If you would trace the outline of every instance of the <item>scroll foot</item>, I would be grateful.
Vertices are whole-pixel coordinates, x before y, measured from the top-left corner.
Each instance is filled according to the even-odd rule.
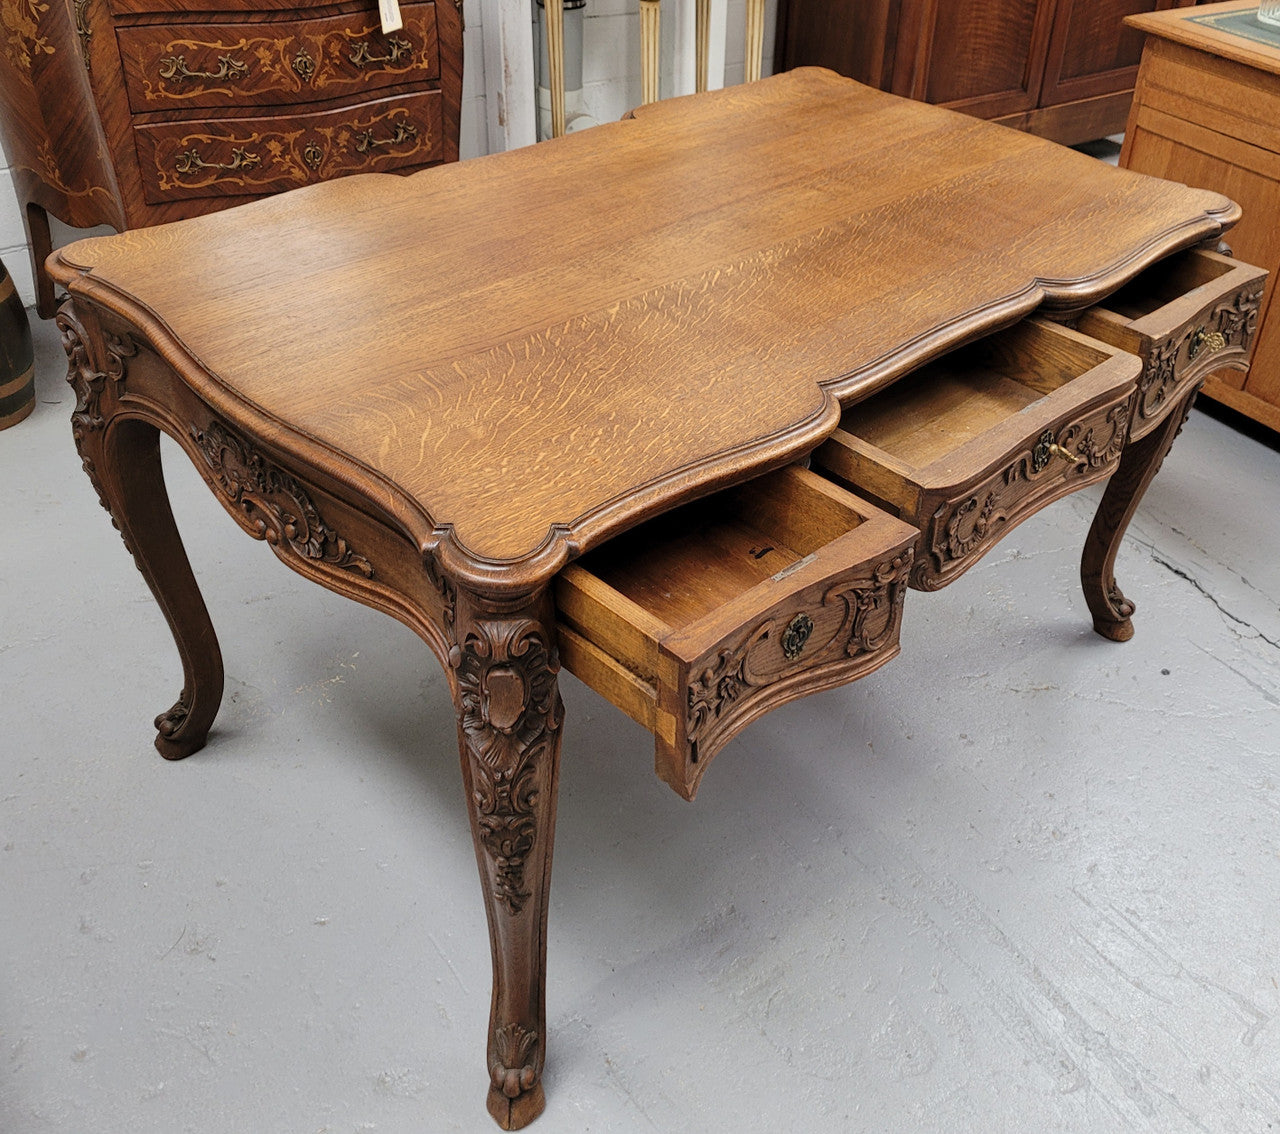
[[[160,755],[167,760],[174,761],[182,759],[201,749],[206,744],[209,726],[199,729],[191,728],[191,697],[184,689],[176,703],[167,711],[156,717],[154,723],[157,730],[155,746]]]
[[[1108,483],[1084,546],[1081,563],[1081,578],[1084,595],[1092,616],[1095,632],[1118,643],[1131,639],[1135,635],[1131,619],[1137,605],[1125,597],[1114,578],[1115,559],[1125,532],[1150,484],[1186,420],[1199,388],[1198,384],[1151,432],[1126,446],[1117,469]]]
[[[494,1120],[501,1129],[510,1131],[521,1129],[536,1119],[545,1109],[545,1098],[542,1085],[539,1080],[533,1084],[532,1088],[517,1094],[515,1098],[508,1097],[505,1092],[492,1085],[488,1092],[487,1109]]]
[[[174,520],[163,477],[158,426],[133,414],[137,411],[125,402],[130,361],[137,353],[136,343],[102,330],[92,309],[82,310],[69,300],[56,316],[70,363],[68,378],[78,397],[72,416],[73,434],[84,468],[165,617],[174,638],[183,668],[182,692],[176,704],[156,719],[156,747],[167,760],[181,759],[203,747],[223,695],[223,667],[218,642]]]

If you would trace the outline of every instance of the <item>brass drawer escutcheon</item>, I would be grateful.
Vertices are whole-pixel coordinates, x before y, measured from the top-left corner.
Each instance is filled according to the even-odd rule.
[[[1192,335],[1188,348],[1188,360],[1194,360],[1203,349],[1213,353],[1224,349],[1226,345],[1226,339],[1222,332],[1216,330],[1209,333],[1202,324]]]
[[[389,54],[377,57],[371,53],[369,41],[365,40],[358,42],[349,56],[351,63],[360,68],[372,66],[393,66],[402,62],[407,65],[413,58],[413,43],[399,38],[388,39]]]
[[[1044,470],[1055,456],[1072,463],[1082,459],[1080,455],[1072,452],[1057,443],[1052,430],[1046,430],[1040,437],[1032,451],[1032,470],[1037,473]]]
[[[244,78],[248,73],[248,66],[243,62],[235,59],[228,55],[223,55],[218,58],[219,65],[217,70],[212,72],[193,71],[188,68],[182,55],[163,58],[159,64],[159,74],[162,79],[169,80],[201,79],[215,81]]]
[[[304,83],[310,83],[315,73],[316,67],[315,61],[305,48],[300,48],[291,65],[292,69]]]
[[[794,660],[799,656],[813,631],[814,624],[811,618],[805,613],[801,612],[794,617],[786,628],[782,636],[781,643],[784,655],[788,660]]]
[[[318,170],[322,163],[324,158],[324,151],[317,143],[311,142],[303,149],[303,159],[311,170]]]

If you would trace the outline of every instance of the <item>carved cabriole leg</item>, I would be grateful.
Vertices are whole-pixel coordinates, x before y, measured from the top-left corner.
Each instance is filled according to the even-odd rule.
[[[1098,633],[1115,641],[1128,641],[1134,634],[1131,618],[1136,605],[1126,598],[1115,582],[1114,563],[1122,538],[1145,493],[1186,420],[1199,389],[1198,383],[1151,432],[1126,446],[1117,469],[1108,483],[1085,544],[1081,564],[1081,578],[1085,597]]]
[[[549,591],[500,603],[458,589],[451,653],[463,777],[490,932],[494,977],[488,1040],[489,1112],[503,1129],[519,1129],[541,1114],[544,1104],[541,1076],[545,1052],[545,973],[547,909],[556,806],[563,709],[558,690],[554,611]]]
[[[166,759],[180,759],[202,748],[220,704],[223,688],[223,668],[218,642],[175,524],[163,478],[157,426],[118,412],[128,361],[138,350],[130,340],[104,333],[90,312],[82,316],[69,301],[56,316],[69,361],[68,380],[78,395],[72,418],[73,434],[85,470],[161,608],[173,634],[183,666],[183,689],[175,705],[156,719],[156,747]]]

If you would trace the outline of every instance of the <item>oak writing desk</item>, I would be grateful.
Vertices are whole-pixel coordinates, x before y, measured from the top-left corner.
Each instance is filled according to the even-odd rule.
[[[176,760],[203,746],[223,691],[219,648],[163,492],[157,431],[173,436],[238,523],[304,576],[398,617],[423,638],[447,671],[456,710],[464,785],[490,931],[495,976],[487,1048],[490,1112],[503,1127],[522,1127],[542,1110],[546,917],[563,711],[556,684],[561,663],[654,732],[657,773],[688,799],[725,741],[772,706],[866,674],[895,656],[906,589],[945,586],[1023,518],[1072,489],[1111,477],[1081,561],[1085,594],[1099,632],[1126,639],[1133,609],[1111,577],[1117,543],[1209,368],[1244,363],[1265,273],[1208,250],[1238,215],[1227,198],[1111,169],[1039,139],[865,88],[824,71],[801,70],[735,89],[647,106],[631,119],[543,145],[408,177],[350,177],[219,214],[68,246],[49,265],[71,296],[58,314],[77,397],[72,429],[86,469],[169,620],[185,669],[180,697],[157,721],[159,751]]]

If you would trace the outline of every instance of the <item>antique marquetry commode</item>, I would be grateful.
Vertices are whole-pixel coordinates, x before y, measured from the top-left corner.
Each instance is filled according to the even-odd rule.
[[[556,678],[561,663],[654,732],[658,775],[691,799],[714,754],[745,725],[778,703],[867,674],[895,656],[907,588],[938,589],[967,569],[1019,521],[1068,491],[1110,477],[1081,561],[1085,595],[1099,633],[1125,640],[1133,608],[1111,575],[1117,543],[1209,369],[1244,362],[1265,274],[1215,251],[1238,211],[1226,198],[1110,168],[1046,142],[808,69],[722,92],[652,105],[628,120],[536,147],[411,176],[346,178],[208,217],[73,245],[53,257],[50,269],[71,295],[59,315],[77,398],[72,427],[85,467],[168,618],[185,666],[181,696],[157,721],[160,753],[179,759],[203,746],[223,691],[219,648],[172,519],[159,465],[158,430],[174,437],[239,524],[304,576],[398,617],[420,634],[445,668],[456,705],[465,791],[490,927],[495,976],[487,1050],[490,1112],[504,1128],[526,1125],[543,1107],[545,932],[562,718]]]
[[[404,0],[401,28],[384,34],[374,0],[0,0],[0,130],[33,255],[39,314],[54,315],[53,285],[40,264],[51,248],[48,214],[80,228],[103,224],[122,230],[208,213],[262,196],[354,173],[413,170],[457,158],[462,87],[462,0]]]

